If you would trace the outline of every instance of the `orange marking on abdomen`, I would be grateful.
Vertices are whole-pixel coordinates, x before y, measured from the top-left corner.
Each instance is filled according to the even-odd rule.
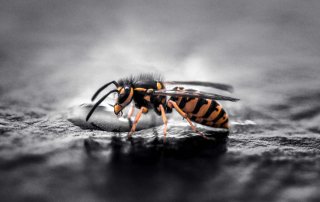
[[[214,123],[212,121],[208,121],[204,123],[204,125],[214,127]]]
[[[195,122],[200,123],[203,121],[203,118],[199,117],[195,119]]]
[[[215,119],[219,114],[222,108],[221,105],[219,105],[215,108],[217,108],[217,110],[213,111],[207,119],[209,121],[211,121]]]
[[[212,100],[208,99],[207,98],[208,103],[203,105],[203,107],[202,105],[198,113],[193,115],[196,117],[203,117],[205,115],[209,108],[211,104]]]
[[[195,108],[198,101],[198,98],[194,98],[196,99],[193,99],[189,101],[188,100],[185,106],[184,105],[183,111],[186,113],[192,113],[194,109]]]
[[[216,125],[221,125],[227,118],[228,120],[228,116],[226,112],[224,115],[224,116],[219,119],[216,123]]]

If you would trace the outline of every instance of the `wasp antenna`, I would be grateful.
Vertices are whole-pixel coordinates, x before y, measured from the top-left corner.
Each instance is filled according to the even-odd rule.
[[[92,108],[88,114],[86,118],[86,120],[87,122],[95,110],[101,103],[102,102],[111,94],[119,91],[116,90],[112,90],[109,92],[98,101]]]
[[[91,100],[94,101],[97,96],[98,96],[100,92],[106,88],[111,84],[114,84],[117,88],[119,85],[116,81],[112,81],[104,85],[97,90],[93,96]]]

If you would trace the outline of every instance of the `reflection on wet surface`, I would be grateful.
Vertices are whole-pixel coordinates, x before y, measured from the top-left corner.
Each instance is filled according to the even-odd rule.
[[[187,124],[183,125],[177,120],[173,119],[169,125],[167,142],[163,144],[162,133],[162,126],[154,127],[136,132],[131,140],[127,140],[127,132],[119,133],[88,129],[81,129],[66,120],[67,115],[59,115],[45,118],[32,115],[30,111],[16,113],[12,110],[5,112],[10,119],[5,119],[17,128],[6,128],[1,135],[1,149],[0,170],[3,175],[0,184],[3,188],[0,193],[5,201],[28,199],[39,201],[51,201],[53,196],[65,201],[71,199],[74,193],[84,201],[90,200],[103,201],[107,199],[113,201],[137,201],[146,200],[159,201],[170,200],[199,201],[224,200],[247,201],[278,201],[296,199],[300,200],[315,201],[319,198],[318,192],[320,163],[319,135],[311,133],[305,130],[251,109],[244,107],[231,112],[238,115],[231,118],[237,123],[232,126],[230,134],[219,132],[206,131],[210,137],[215,137],[215,140],[206,140],[191,131]],[[253,120],[255,124],[240,124],[246,120]],[[5,194],[13,189],[17,190],[17,195]],[[33,117],[24,118],[28,113]],[[18,132],[19,137],[11,135]]]
[[[83,105],[73,107],[69,109],[68,116],[68,120],[72,123],[84,129],[95,129],[112,132],[126,132],[130,131],[134,117],[130,119],[127,118],[127,110],[125,110],[125,115],[121,117],[118,117],[115,115],[112,107],[107,107],[99,106],[95,111],[90,120],[86,121],[86,117],[93,105],[91,104],[81,104]],[[148,113],[143,115],[137,127],[138,132],[140,130],[162,125],[163,123],[162,119],[153,112]]]

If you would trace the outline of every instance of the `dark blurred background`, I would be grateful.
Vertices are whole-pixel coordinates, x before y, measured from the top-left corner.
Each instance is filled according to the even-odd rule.
[[[139,201],[147,188],[147,199],[166,200],[237,201],[318,201],[320,158],[319,146],[320,96],[319,86],[320,64],[320,2],[315,0],[214,0],[182,1],[178,0],[154,1],[130,0],[71,0],[67,1],[51,0],[0,0],[0,170],[2,178],[0,196],[0,201],[52,201],[56,200],[70,201],[76,198],[83,201],[102,200]],[[84,153],[84,147],[92,144],[90,137],[105,137],[106,133],[80,129],[67,121],[65,115],[69,108],[89,102],[92,94],[99,86],[109,81],[127,76],[147,72],[161,73],[167,80],[196,80],[229,83],[235,87],[235,96],[241,98],[241,103],[226,105],[232,117],[233,125],[228,144],[219,145],[213,156],[193,156],[189,164],[185,161],[174,161],[180,155],[174,155],[157,162],[155,167],[145,167],[127,160],[108,161],[111,157],[107,154],[100,158],[93,160]],[[108,135],[106,144],[97,140],[99,155],[111,150],[117,159],[124,155],[122,150],[117,154],[119,143]],[[117,188],[128,185],[129,191],[121,195],[113,186],[118,181]],[[138,189],[135,182],[140,180],[139,176],[144,176],[140,181],[145,184]],[[162,187],[169,185],[177,192]],[[168,176],[168,181],[162,180]],[[178,134],[180,129],[174,130]]]

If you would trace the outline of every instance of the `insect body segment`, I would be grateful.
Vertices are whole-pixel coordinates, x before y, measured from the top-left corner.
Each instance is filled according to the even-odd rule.
[[[99,93],[112,84],[116,85],[116,89],[110,91],[96,103],[88,114],[86,120],[88,121],[90,117],[99,104],[112,93],[117,93],[118,95],[116,102],[113,106],[114,108],[114,113],[122,115],[123,109],[133,101],[136,108],[140,109],[135,118],[131,130],[129,133],[129,138],[133,133],[142,115],[152,109],[159,115],[161,116],[164,123],[164,137],[166,137],[167,123],[166,113],[171,113],[174,108],[181,116],[187,120],[194,131],[205,137],[207,137],[198,131],[192,122],[194,122],[211,127],[222,128],[228,128],[228,116],[222,106],[215,100],[238,101],[238,99],[226,96],[198,91],[191,89],[185,89],[182,87],[176,87],[171,90],[165,89],[165,84],[186,85],[194,85],[217,88],[221,90],[231,91],[232,87],[228,85],[224,84],[206,82],[190,81],[173,81],[165,82],[159,77],[149,74],[143,74],[136,77],[132,77],[110,82],[99,88],[92,98],[92,102],[97,97]],[[134,110],[133,104],[129,112],[128,117],[130,118]]]
[[[165,106],[166,102],[166,96],[158,95],[152,95],[152,93],[156,90],[160,90],[165,88],[163,83],[160,81],[149,80],[145,81],[140,81],[135,83],[134,86],[134,94],[133,99],[135,103],[135,105],[138,109],[142,108],[140,107],[153,108],[158,115],[161,115],[161,110],[158,108],[160,104],[161,105]]]
[[[180,109],[185,113],[187,114],[188,118],[193,121],[200,124],[212,127],[221,128],[229,128],[228,123],[228,115],[219,103],[212,99],[206,99],[201,97],[195,98],[185,97],[173,96],[168,100],[175,102]],[[167,108],[169,112],[172,111],[172,105],[168,104]],[[176,88],[173,90],[183,90],[183,88]],[[189,89],[189,91],[193,91],[195,90]]]

